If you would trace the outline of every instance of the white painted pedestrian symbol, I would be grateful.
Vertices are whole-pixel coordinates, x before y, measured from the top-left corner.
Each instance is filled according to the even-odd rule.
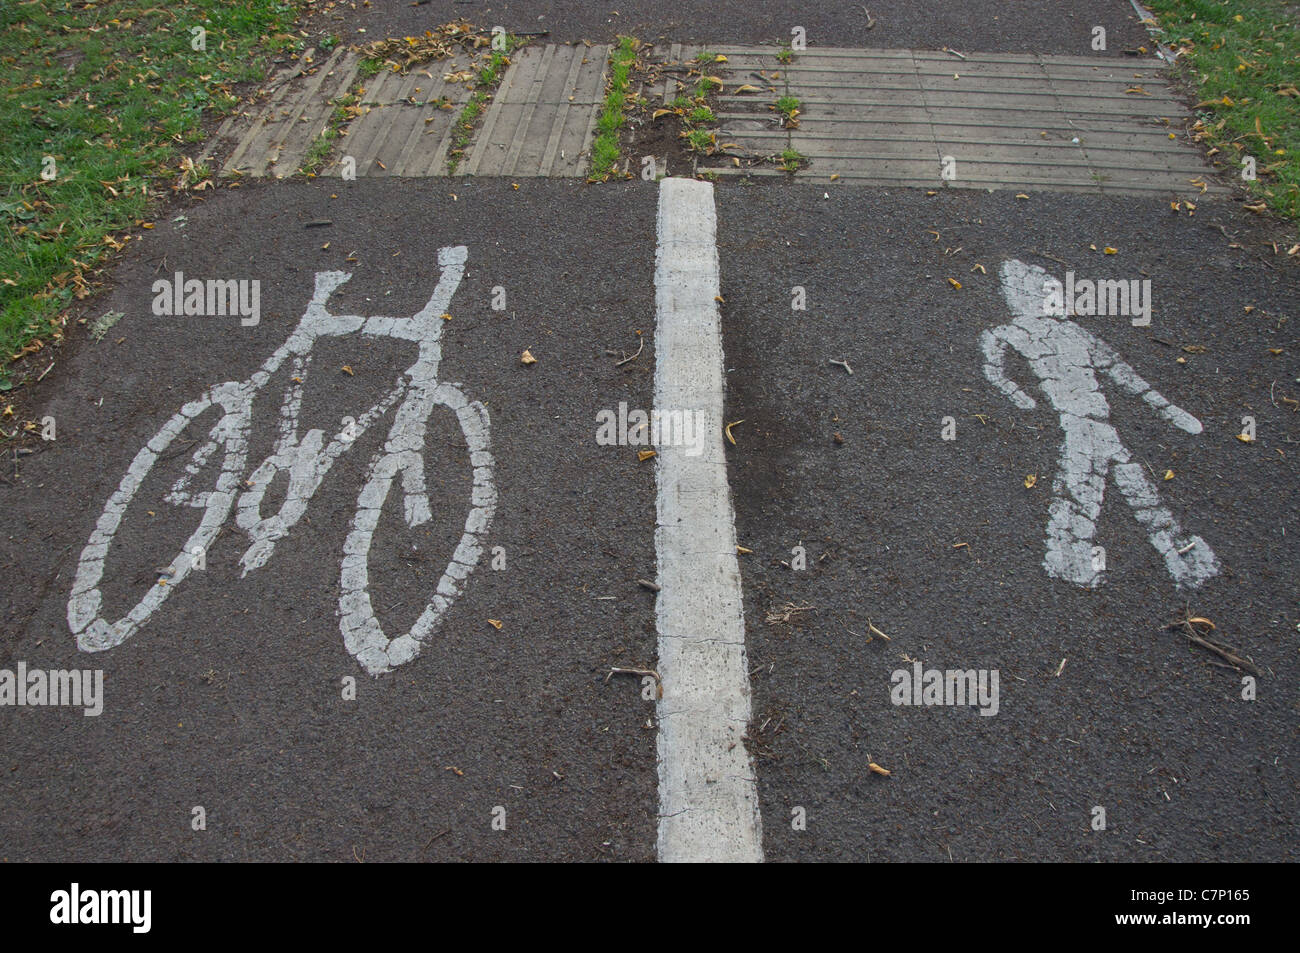
[[[1140,377],[1109,345],[1066,317],[1060,298],[1050,295],[1050,276],[1041,268],[1010,259],[1001,268],[1002,292],[1014,315],[1013,322],[983,332],[984,372],[989,381],[1021,409],[1034,409],[1036,400],[1006,376],[1004,362],[1008,346],[1022,355],[1038,378],[1041,390],[1058,413],[1064,434],[1050,509],[1044,566],[1050,576],[1091,588],[1101,585],[1103,570],[1094,562],[1093,541],[1108,476],[1113,474],[1115,483],[1179,587],[1195,588],[1219,572],[1219,561],[1200,535],[1186,535],[1168,509],[1161,505],[1158,490],[1131,458],[1109,418],[1109,406],[1101,391],[1096,372],[1101,372],[1127,393],[1139,397],[1163,419],[1190,434],[1200,434],[1203,425],[1193,416],[1175,406]]]
[[[296,329],[249,380],[217,384],[173,416],[136,456],[107,505],[79,560],[68,608],[68,623],[83,651],[101,651],[117,646],[136,632],[200,562],[191,554],[207,552],[233,510],[236,523],[250,541],[240,560],[244,576],[268,563],[276,545],[306,513],[307,506],[336,460],[400,400],[384,447],[372,457],[343,552],[338,613],[345,646],[367,672],[376,676],[416,657],[476,567],[496,506],[487,408],[469,400],[456,385],[437,380],[445,313],[463,275],[468,250],[456,245],[439,249],[440,278],[425,308],[410,318],[330,314],[326,307],[330,295],[351,276],[341,271],[316,272],[314,294]],[[393,638],[384,635],[368,593],[368,562],[373,536],[394,480],[400,476],[406,525],[413,528],[431,520],[431,504],[426,490],[424,454],[428,419],[439,405],[453,410],[466,440],[473,477],[463,534],[423,611],[409,631]],[[184,473],[162,499],[169,504],[202,509],[201,523],[140,601],[123,617],[113,622],[103,617],[101,584],[107,555],[127,509],[154,465],[194,420],[218,405],[224,413],[190,457]],[[418,343],[418,359],[396,379],[393,389],[360,415],[341,417],[339,431],[331,438],[318,428],[299,436],[299,420],[305,380],[317,339],[355,333]],[[254,396],[290,357],[294,371],[283,396],[275,450],[245,478]],[[278,512],[265,517],[260,510],[267,489],[278,474],[287,476],[288,489]],[[221,468],[214,487],[200,492],[190,486],[220,450]]]

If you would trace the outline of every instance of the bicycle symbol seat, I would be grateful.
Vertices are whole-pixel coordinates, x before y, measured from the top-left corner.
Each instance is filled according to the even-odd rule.
[[[463,276],[467,250],[463,245],[439,249],[440,278],[425,308],[409,318],[330,314],[327,299],[352,275],[337,271],[317,272],[313,296],[294,331],[248,380],[218,384],[182,407],[138,453],[107,503],[81,555],[68,604],[67,620],[81,650],[93,652],[114,648],[138,631],[194,568],[204,566],[206,553],[234,510],[236,524],[250,541],[240,560],[244,576],[268,563],[276,544],[298,521],[335,461],[400,399],[383,449],[372,458],[343,550],[338,616],[345,646],[367,673],[377,676],[416,657],[463,588],[479,559],[496,507],[488,412],[480,402],[471,402],[457,385],[438,381],[444,314]],[[368,562],[373,536],[394,480],[400,475],[406,525],[414,528],[432,519],[425,479],[425,439],[428,421],[439,404],[454,411],[467,444],[474,479],[462,536],[422,613],[407,632],[389,639],[376,617],[368,590]],[[136,605],[116,622],[103,617],[102,581],[107,555],[126,512],[149,473],[181,433],[201,415],[217,406],[222,412],[163,501],[202,510],[199,526]],[[357,333],[417,342],[419,357],[397,379],[393,389],[358,417],[343,417],[339,431],[326,440],[325,431],[315,428],[300,436],[298,422],[311,352],[318,338]],[[245,478],[254,397],[289,358],[294,371],[284,393],[275,450]],[[260,509],[271,480],[282,473],[287,477],[287,493],[278,511],[266,517]],[[220,449],[223,455],[215,487],[197,492],[191,486]]]

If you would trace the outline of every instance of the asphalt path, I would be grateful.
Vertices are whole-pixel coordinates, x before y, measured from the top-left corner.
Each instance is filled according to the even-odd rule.
[[[1011,5],[990,0],[964,0],[960,4],[933,0],[879,0],[875,3],[805,4],[786,0],[758,3],[735,0],[701,3],[668,3],[652,0],[598,4],[580,0],[533,0],[506,3],[498,0],[434,0],[416,5],[405,0],[374,0],[367,5],[325,7],[307,22],[309,31],[357,42],[389,36],[410,36],[460,18],[484,29],[499,25],[514,33],[546,32],[546,42],[609,42],[619,35],[631,35],[648,42],[778,44],[790,41],[792,27],[803,26],[809,46],[938,49],[948,45],[960,51],[1119,55],[1152,45],[1129,0],[1105,0],[1081,10],[1053,0],[1024,0]],[[1106,29],[1106,51],[1094,51],[1092,44],[1096,25]]]
[[[6,584],[2,668],[103,668],[105,709],[99,718],[68,709],[5,709],[3,856],[16,859],[121,860],[373,859],[651,859],[654,852],[655,776],[653,709],[634,677],[605,678],[611,666],[651,667],[655,648],[652,594],[635,583],[654,574],[654,474],[631,447],[597,445],[595,417],[602,408],[650,407],[653,366],[647,355],[617,367],[653,329],[654,192],[648,188],[584,189],[569,183],[395,183],[303,183],[224,192],[188,210],[184,227],[160,226],[127,255],[101,308],[125,315],[103,340],[76,346],[41,398],[58,436],[18,462],[3,493],[8,520],[0,557]],[[298,523],[262,568],[240,576],[248,538],[231,522],[195,570],[129,640],[101,654],[79,653],[65,614],[77,561],[107,501],[138,451],[176,410],[217,382],[246,379],[288,335],[303,312],[317,271],[346,270],[354,277],[329,300],[332,313],[411,315],[423,307],[438,278],[437,249],[458,243],[468,248],[465,276],[450,305],[440,374],[488,407],[499,500],[483,559],[420,657],[372,680],[345,649],[336,615],[344,547],[370,458],[380,447],[392,410],[340,457]],[[470,465],[455,417],[441,409],[431,419],[426,456],[434,519],[414,531],[404,525],[395,489],[373,539],[371,596],[388,635],[409,629],[435,590],[470,505]],[[110,549],[103,585],[107,619],[127,613],[179,550],[201,513],[163,500],[196,444],[187,444],[146,479]],[[300,427],[336,432],[341,417],[373,405],[416,355],[412,343],[352,335],[318,341],[305,381]],[[177,270],[194,277],[245,276],[262,280],[262,321],[252,328],[231,317],[155,317],[151,282]],[[272,452],[282,393],[293,372],[286,364],[254,403],[248,470]],[[283,478],[269,489],[261,513],[274,514],[285,495]],[[194,806],[206,808],[207,831],[190,830]],[[218,418],[212,410],[190,428],[200,438]],[[356,701],[343,700],[345,676],[356,680]],[[506,830],[492,829],[495,807],[505,807]],[[491,309],[496,286],[505,288],[505,311]],[[212,487],[218,462],[203,472]]]
[[[876,192],[795,188],[719,193],[729,421],[739,420],[729,458],[745,580],[747,637],[755,694],[752,730],[769,860],[1280,860],[1295,857],[1294,700],[1286,687],[1296,678],[1297,416],[1300,370],[1294,317],[1300,296],[1294,269],[1265,245],[1233,250],[1218,224],[1239,239],[1251,226],[1232,206],[1202,204],[1190,218],[1161,200],[970,193]],[[1222,573],[1196,590],[1179,590],[1111,477],[1096,528],[1108,569],[1095,590],[1048,577],[1042,565],[1062,428],[1026,361],[1013,354],[1007,374],[1040,398],[1032,412],[1016,408],[984,378],[980,334],[1011,319],[997,270],[1008,258],[1097,278],[1150,278],[1154,305],[1149,328],[1119,316],[1074,319],[1113,347],[1168,399],[1201,419],[1205,431],[1193,437],[1104,380],[1112,423],[1187,533],[1203,536],[1222,562]],[[891,703],[892,673],[929,668],[1000,671],[1000,707],[987,717],[973,707],[911,707]],[[1164,626],[1186,609],[1217,624],[1216,637],[1248,654],[1262,670],[1257,701],[1242,701],[1242,675]],[[1256,418],[1256,443],[1238,441],[1245,415]],[[791,310],[793,286],[806,288],[807,311]],[[806,549],[807,570],[787,568],[797,545]],[[1097,805],[1107,809],[1106,831],[1090,826]],[[797,806],[807,814],[806,831],[790,826]],[[813,608],[768,622],[789,605]],[[943,440],[945,418],[953,418],[955,439]]]
[[[5,600],[5,666],[104,669],[105,714],[93,719],[67,709],[10,710],[5,720],[6,857],[86,859],[651,858],[656,810],[653,708],[635,677],[605,678],[611,667],[654,667],[654,597],[635,581],[653,576],[654,473],[632,448],[596,444],[599,411],[651,404],[655,185],[637,182],[598,190],[556,183],[317,183],[222,192],[152,234],[127,256],[102,307],[126,314],[102,341],[75,344],[65,373],[39,394],[59,436],[15,463],[3,571],[30,581]],[[726,365],[729,466],[740,545],[755,719],[750,728],[769,859],[1284,859],[1294,852],[1293,708],[1296,532],[1296,387],[1295,274],[1265,246],[1227,247],[1251,227],[1228,203],[1176,216],[1163,200],[739,187],[717,190]],[[347,652],[335,617],[346,535],[382,423],[344,454],[265,566],[240,576],[247,536],[231,524],[191,575],[128,641],[99,655],[80,653],[65,616],[77,559],[120,476],[173,411],[217,381],[245,379],[297,323],[318,270],[354,274],[329,302],[333,313],[408,315],[421,309],[437,277],[438,248],[464,243],[469,259],[445,327],[442,374],[489,408],[499,504],[486,544],[504,547],[505,569],[493,571],[489,551],[419,657],[372,680]],[[1179,590],[1111,479],[1096,531],[1108,565],[1095,590],[1048,577],[1042,561],[1061,431],[1052,407],[1019,410],[983,377],[980,332],[1009,320],[997,269],[1012,257],[1086,277],[1150,277],[1154,310],[1149,328],[1120,317],[1076,318],[1205,426],[1198,436],[1173,429],[1138,400],[1110,393],[1111,421],[1181,523],[1213,547],[1223,571],[1196,590]],[[470,486],[463,437],[446,412],[427,439],[434,519],[411,531],[391,504],[375,535],[372,596],[386,632],[404,631],[420,612],[457,540]],[[161,462],[129,510],[109,555],[103,586],[108,618],[127,612],[184,540],[197,512],[162,499],[189,456]],[[343,414],[376,403],[412,345],[352,336],[319,342],[306,378],[301,426],[331,431]],[[261,277],[263,319],[154,317],[150,283],[173,272]],[[891,676],[916,660],[927,668],[998,671],[999,710],[893,705]],[[1258,699],[1243,701],[1241,675],[1164,626],[1184,610],[1215,621],[1216,635],[1259,666]],[[254,404],[248,468],[272,452],[285,368]],[[1007,373],[1034,390],[1029,363],[1013,358]],[[1256,418],[1256,442],[1238,441],[1243,415]],[[206,807],[208,831],[190,830],[192,807]],[[274,513],[284,491],[273,484],[261,511]],[[795,285],[805,288],[807,311],[790,309]],[[342,700],[344,677],[357,679],[357,700]],[[1096,806],[1107,809],[1107,830],[1090,828]],[[506,831],[490,826],[496,806],[506,807]],[[505,311],[491,309],[496,285],[506,289]],[[801,544],[808,568],[786,568]]]

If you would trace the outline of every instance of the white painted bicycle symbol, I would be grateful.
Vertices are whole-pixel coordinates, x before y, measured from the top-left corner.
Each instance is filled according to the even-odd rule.
[[[489,415],[482,403],[469,401],[457,385],[438,381],[444,314],[462,278],[468,251],[463,245],[439,249],[440,281],[424,309],[409,318],[329,314],[326,304],[332,292],[352,276],[338,271],[316,272],[314,294],[295,330],[247,381],[219,383],[175,414],[138,453],[108,502],[80,558],[68,606],[68,623],[82,650],[93,652],[114,648],[138,631],[199,562],[234,510],[236,524],[251,540],[240,560],[244,576],[268,563],[277,542],[292,530],[335,461],[380,417],[401,399],[383,449],[372,458],[343,552],[338,616],[346,649],[370,675],[379,675],[416,657],[458,595],[479,560],[497,502],[489,443]],[[406,524],[413,528],[431,520],[423,457],[427,422],[438,405],[453,409],[466,439],[473,473],[470,507],[459,542],[429,602],[408,632],[389,639],[376,618],[368,591],[368,560],[374,532],[395,477],[401,476]],[[126,511],[151,469],[188,425],[215,405],[224,411],[164,500],[203,510],[199,526],[141,600],[117,622],[103,618],[101,584],[107,555]],[[343,426],[328,441],[320,428],[298,435],[303,383],[317,339],[358,333],[419,343],[419,356],[388,393],[358,418],[343,417]],[[253,398],[288,359],[292,359],[293,378],[285,390],[275,451],[245,478]],[[260,506],[270,483],[281,472],[289,480],[285,498],[277,513],[263,517]],[[220,449],[224,455],[215,488],[197,493],[190,485]]]

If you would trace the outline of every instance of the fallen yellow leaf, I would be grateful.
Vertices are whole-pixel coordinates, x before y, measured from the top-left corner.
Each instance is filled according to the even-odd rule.
[[[1026,489],[1031,489],[1036,485],[1037,479],[1037,474],[1028,474],[1024,480],[1024,485]]]
[[[495,629],[500,630],[504,627],[502,621],[488,618],[488,623],[492,625]]]
[[[953,278],[950,277],[946,279],[950,285],[956,290],[961,290],[962,286],[960,282]]]
[[[536,363],[537,359],[533,356],[529,350],[525,349],[522,353],[520,359],[521,364],[528,365]]]
[[[637,456],[639,462],[643,462],[657,455],[657,451],[653,450],[646,450],[645,449],[638,451]]]
[[[868,766],[871,771],[877,774],[887,777],[891,775],[891,771],[882,767],[874,762],[870,762]]]
[[[744,418],[726,425],[725,430],[725,434],[728,440],[732,445],[736,445],[736,441],[732,435],[731,428],[744,422]]]

